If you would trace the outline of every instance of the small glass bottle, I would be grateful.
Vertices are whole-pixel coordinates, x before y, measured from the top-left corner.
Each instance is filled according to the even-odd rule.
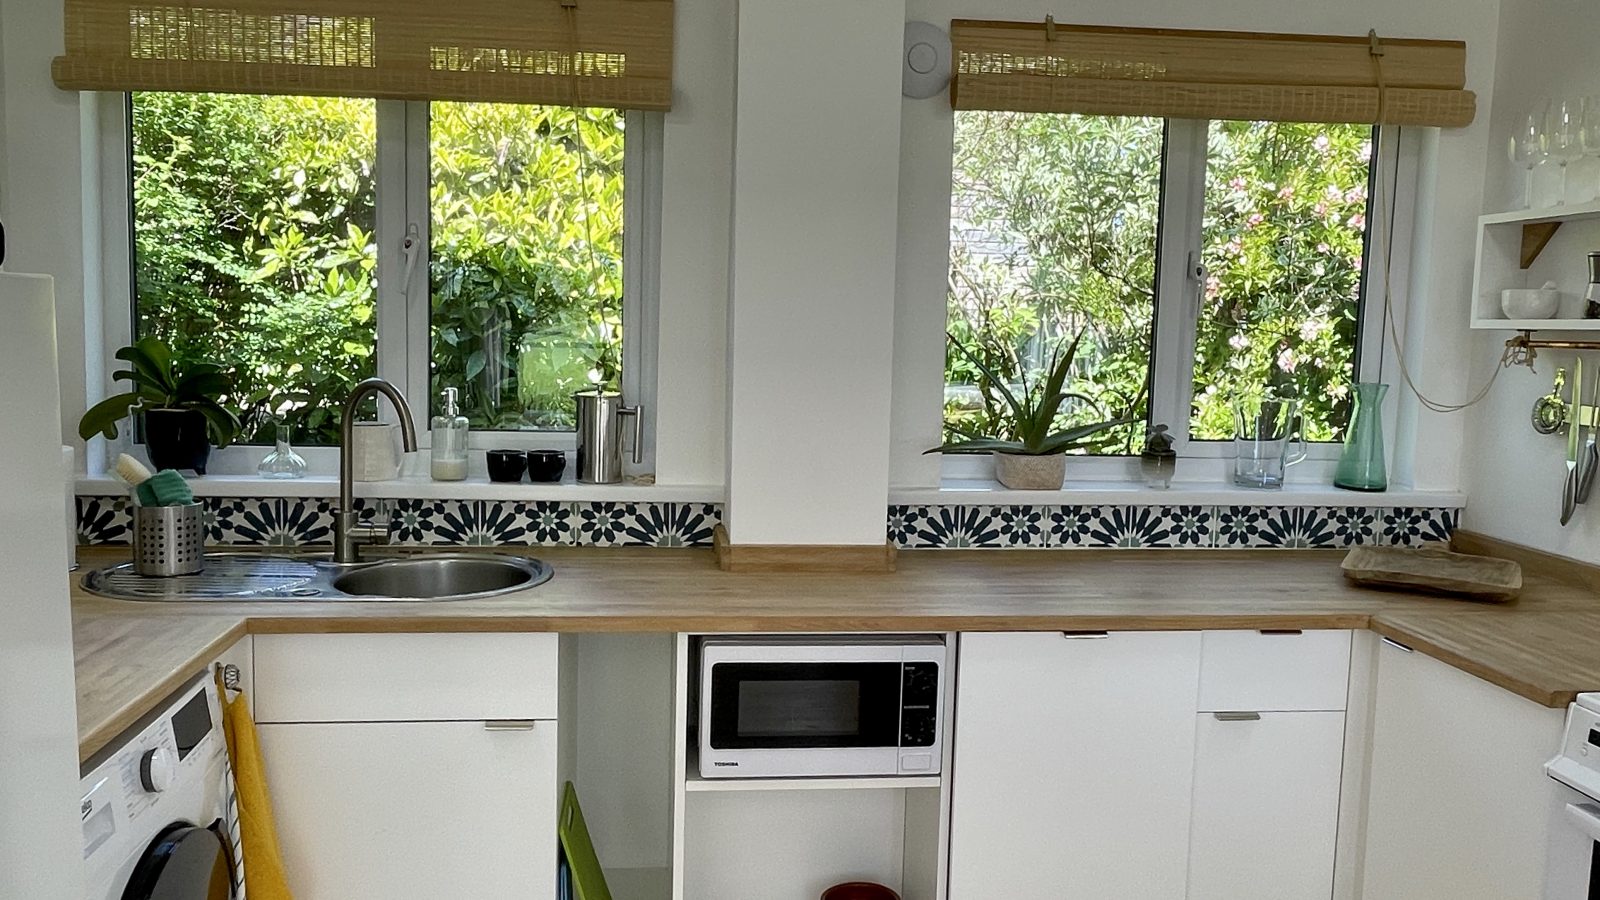
[[[290,436],[291,430],[288,424],[280,421],[276,425],[276,436],[275,449],[261,460],[257,472],[259,477],[275,479],[297,479],[305,476],[307,469],[307,462],[290,446]]]
[[[460,414],[457,388],[445,388],[442,393],[443,403],[441,414],[433,417],[431,422],[432,440],[430,467],[431,478],[436,481],[461,481],[466,478],[468,469],[467,455],[468,419]]]
[[[1148,487],[1163,490],[1170,488],[1175,469],[1177,456],[1172,446],[1172,440],[1166,425],[1157,425],[1147,433],[1147,441],[1140,457],[1141,471]]]

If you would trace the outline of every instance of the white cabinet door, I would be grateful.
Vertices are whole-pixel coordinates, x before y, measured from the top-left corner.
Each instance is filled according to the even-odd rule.
[[[1331,897],[1338,818],[1344,736],[1343,712],[1262,712],[1258,720],[1202,713],[1198,719],[1188,900],[1327,900]]]
[[[1072,638],[1052,633],[962,634],[959,649],[950,876],[950,900],[1179,900],[1185,893],[1200,648],[1199,633],[1118,633],[1096,639]]]
[[[444,898],[542,898],[555,896],[556,800],[556,722],[540,720],[529,730],[493,730],[483,721],[437,722],[271,724],[258,726],[290,885],[297,900],[440,900]]]
[[[1564,712],[1538,705],[1432,658],[1385,643],[1379,650],[1367,818],[1362,900],[1536,900],[1543,894],[1543,871],[1556,797],[1556,785],[1543,775],[1542,766],[1560,746]]]

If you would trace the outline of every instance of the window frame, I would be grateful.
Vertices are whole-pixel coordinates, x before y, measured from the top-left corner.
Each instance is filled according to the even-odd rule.
[[[413,409],[420,451],[431,447],[430,304],[427,258],[430,220],[429,102],[378,100],[375,180],[378,289],[376,301],[377,375],[396,384]],[[622,392],[630,404],[641,406],[642,471],[654,470],[659,320],[659,274],[664,114],[627,109],[625,115]],[[82,107],[98,135],[101,212],[98,234],[103,265],[98,329],[88,321],[88,333],[101,332],[100,351],[90,363],[90,374],[108,394],[120,390],[110,375],[121,365],[113,353],[132,342],[134,333],[132,167],[129,94],[98,92]],[[469,434],[469,449],[576,449],[574,431],[495,431],[482,429]],[[224,475],[254,475],[263,445],[235,445],[213,452],[209,472]],[[315,475],[333,475],[337,469],[337,446],[296,446]],[[413,227],[423,253],[405,285],[406,256],[400,246]],[[396,421],[396,413],[388,404],[379,404],[380,421]],[[118,440],[135,443],[130,435]]]
[[[1152,337],[1150,423],[1167,423],[1180,459],[1214,461],[1218,478],[1224,478],[1224,462],[1233,458],[1231,442],[1192,439],[1189,434],[1198,315],[1205,274],[1199,268],[1203,246],[1203,227],[1210,120],[1167,118],[1163,148]],[[1388,352],[1383,307],[1385,267],[1392,262],[1397,276],[1406,272],[1410,248],[1411,191],[1401,187],[1415,182],[1420,164],[1419,130],[1390,126],[1376,132],[1369,197],[1376,198],[1378,183],[1383,183],[1392,220],[1380,229],[1391,245],[1388,249],[1373,240],[1378,212],[1375,198],[1370,203],[1354,373],[1355,381],[1381,381]],[[1137,455],[1073,456],[1071,479],[1115,482],[1140,480]],[[941,480],[962,482],[992,478],[992,462],[985,456],[945,455],[941,463]],[[1306,465],[1296,469],[1330,470],[1342,452],[1342,442],[1309,442]],[[1394,434],[1397,400],[1391,395],[1384,411],[1385,429]],[[1402,289],[1391,301],[1396,322],[1406,321]],[[939,354],[948,353],[947,342],[940,341]]]

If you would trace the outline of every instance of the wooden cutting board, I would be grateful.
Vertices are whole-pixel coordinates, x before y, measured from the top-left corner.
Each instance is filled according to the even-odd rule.
[[[1351,550],[1342,563],[1343,574],[1355,584],[1464,596],[1476,600],[1507,602],[1517,598],[1522,586],[1521,567],[1515,562],[1498,558],[1460,554],[1440,548],[1357,547]]]

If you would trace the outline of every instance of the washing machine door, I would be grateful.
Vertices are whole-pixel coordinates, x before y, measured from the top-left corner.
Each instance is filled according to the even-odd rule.
[[[167,826],[152,842],[138,862],[121,900],[233,900],[232,861],[220,820],[207,827],[180,821]]]

